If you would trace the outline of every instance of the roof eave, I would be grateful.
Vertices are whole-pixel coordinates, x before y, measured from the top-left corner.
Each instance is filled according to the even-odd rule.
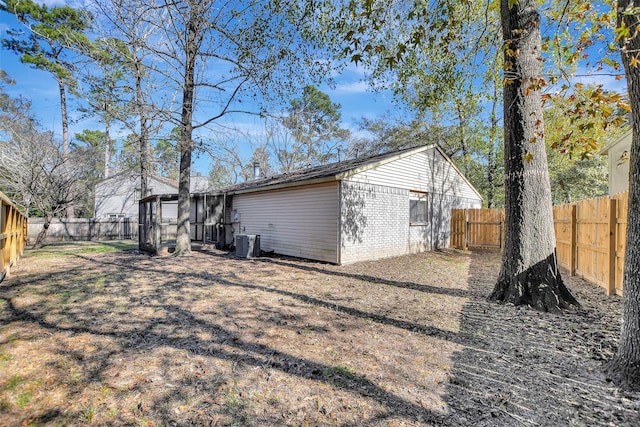
[[[608,155],[608,152],[615,146],[628,137],[632,132],[632,130],[630,129],[618,138],[612,142],[608,144],[600,150],[599,149],[598,154],[604,155]]]
[[[254,187],[245,189],[222,191],[218,194],[232,194],[230,195],[245,194],[266,191],[276,190],[296,187],[331,182],[339,181],[338,175],[331,175],[322,177],[298,181]]]

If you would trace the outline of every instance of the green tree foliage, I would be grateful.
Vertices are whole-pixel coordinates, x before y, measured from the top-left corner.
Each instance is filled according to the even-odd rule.
[[[115,141],[111,139],[107,140],[106,132],[86,129],[82,133],[73,135],[75,136],[71,143],[70,150],[75,162],[80,166],[83,171],[82,175],[76,177],[81,179],[78,185],[86,189],[80,196],[80,201],[75,213],[81,217],[89,218],[94,216],[94,193],[95,185],[101,180],[105,178],[105,171],[108,170],[104,165],[105,159],[105,144],[108,148],[109,153],[114,151]]]
[[[243,180],[247,181],[258,178],[263,178],[274,175],[274,171],[271,162],[269,153],[265,145],[256,148],[248,161],[242,168],[242,176]],[[257,172],[257,177],[253,175]]]
[[[396,74],[404,97],[431,110],[448,105],[458,123],[458,137],[463,158],[463,170],[468,160],[472,137],[468,132],[470,119],[474,115],[475,99],[464,96],[466,90],[472,92],[476,62],[488,54],[494,59],[501,50],[504,75],[503,103],[504,112],[506,240],[501,272],[492,296],[493,300],[530,305],[541,310],[557,311],[577,303],[562,282],[556,261],[551,205],[551,195],[544,141],[544,127],[541,90],[546,84],[542,74],[543,55],[540,29],[543,22],[536,0],[502,0],[498,2],[414,2],[408,5],[377,1],[359,2],[345,1],[346,22],[336,28],[344,34],[346,46],[343,52],[355,62],[363,61],[383,65]],[[496,121],[492,120],[491,149],[495,149]],[[489,70],[492,82],[496,81],[495,70]],[[494,31],[499,28],[502,34],[502,42]],[[415,93],[407,96],[405,87]]]
[[[152,154],[155,166],[155,171],[158,175],[166,177],[177,181],[179,173],[179,155],[176,149],[177,142],[179,139],[179,129],[175,128],[174,129],[169,137],[158,140],[152,150]]]
[[[105,119],[113,117],[126,128],[129,134],[125,143],[124,151],[127,159],[131,160],[135,158],[136,164],[128,164],[127,168],[135,167],[139,171],[142,194],[148,194],[148,177],[153,171],[152,158],[152,139],[163,133],[176,97],[176,87],[158,72],[163,61],[155,45],[164,42],[158,23],[166,19],[166,9],[138,0],[97,0],[92,2],[100,19],[94,27],[96,32],[101,35],[92,54],[98,68],[109,77],[106,85],[98,86],[96,94],[102,96],[107,102],[101,112]],[[109,86],[115,89],[109,92]]]
[[[211,165],[209,173],[209,182],[212,189],[218,189],[226,187],[235,183],[231,177],[233,173],[230,171],[228,166],[216,159],[213,159]]]
[[[67,154],[69,141],[68,136],[67,88],[75,89],[77,83],[75,73],[75,52],[85,52],[89,49],[90,43],[85,33],[90,17],[78,10],[68,6],[55,6],[50,9],[45,5],[28,0],[3,0],[0,10],[13,14],[25,28],[8,31],[9,38],[2,40],[3,46],[19,55],[22,62],[29,64],[37,69],[49,72],[58,83],[60,95],[63,135],[63,152]]]
[[[297,98],[291,101],[291,105],[288,111],[288,116],[283,119],[284,126],[290,130],[296,143],[292,150],[287,153],[292,158],[287,162],[293,169],[329,163],[337,157],[338,151],[350,134],[348,130],[341,128],[340,123],[341,116],[339,104],[333,103],[328,95],[313,86],[309,85],[304,87],[301,98]]]
[[[505,87],[503,91],[505,146],[505,247],[500,274],[490,298],[495,301],[512,303],[516,305],[528,305],[540,310],[558,312],[562,309],[579,305],[562,280],[556,258],[550,183],[546,153],[542,99],[541,18],[536,0],[500,0],[501,24],[504,43],[504,67]]]
[[[3,46],[19,55],[22,62],[29,64],[37,69],[49,72],[57,82],[59,91],[62,133],[62,151],[64,156],[69,155],[69,125],[67,101],[67,89],[75,90],[76,84],[74,58],[74,53],[85,51],[89,48],[90,43],[84,32],[87,28],[90,17],[69,6],[57,6],[50,9],[45,5],[39,4],[29,0],[4,0],[0,6],[0,10],[14,14],[18,20],[26,28],[8,31],[10,38],[2,40]],[[67,208],[67,217],[74,217],[74,207],[71,203]]]
[[[71,150],[77,153],[83,152],[89,167],[92,171],[92,175],[98,180],[105,178],[104,171],[104,160],[105,142],[109,151],[114,152],[116,140],[111,139],[105,140],[106,136],[104,131],[86,129],[79,133],[75,134],[71,146]]]
[[[122,146],[118,152],[114,154],[114,164],[115,172],[124,171],[130,171],[139,170],[140,166],[140,156],[139,135],[133,134],[127,134],[122,140]]]
[[[104,179],[110,175],[111,159],[114,153],[114,148],[111,139],[112,124],[117,121],[128,124],[131,120],[130,115],[132,109],[126,99],[132,91],[128,83],[132,70],[127,59],[128,49],[122,40],[111,38],[102,38],[94,42],[88,54],[89,60],[84,70],[80,71],[83,85],[82,92],[83,100],[88,103],[89,107],[79,109],[87,115],[97,117],[104,125],[102,147],[103,159],[102,163],[104,168],[103,173]]]
[[[431,133],[423,143],[436,142],[454,159],[460,168],[484,194],[488,206],[500,205],[503,199],[502,166],[499,161],[502,141],[500,121],[501,113],[502,78],[500,73],[502,66],[499,2],[466,2],[452,1],[432,2],[372,1],[364,2],[346,0],[338,3],[335,25],[329,30],[342,34],[342,54],[354,62],[365,64],[371,72],[368,77],[374,88],[393,89],[397,101],[408,107],[409,122],[426,123]],[[442,137],[432,131],[438,129],[446,129]],[[360,151],[363,140],[351,145]]]
[[[599,85],[583,86],[578,86],[572,93],[547,98],[544,111],[547,151],[552,193],[554,204],[561,204],[606,195],[608,186],[607,159],[595,152],[620,137],[628,128],[621,124],[626,121],[628,112],[625,104],[621,109],[619,95],[607,92]],[[578,115],[578,110],[584,111]]]
[[[452,128],[439,123],[430,122],[426,119],[416,118],[406,122],[401,119],[391,119],[387,116],[373,119],[363,117],[359,123],[359,128],[372,136],[368,138],[361,138],[351,142],[348,157],[359,157],[383,153],[428,144],[437,141],[448,155],[452,156],[455,152],[445,143],[453,138]]]

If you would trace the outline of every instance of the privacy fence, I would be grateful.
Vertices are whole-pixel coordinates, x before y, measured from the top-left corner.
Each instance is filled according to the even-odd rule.
[[[53,219],[47,232],[46,242],[71,241],[121,240],[133,239],[137,239],[138,233],[138,220],[130,218],[103,218],[99,219],[91,218],[76,218],[72,219]],[[44,218],[31,218],[29,222],[29,227],[28,232],[29,242],[33,242],[43,227],[44,223]]]
[[[577,275],[603,287],[608,294],[622,294],[623,284],[624,255],[626,244],[626,233],[628,202],[628,193],[624,192],[610,197],[606,196],[553,207],[554,227],[556,236],[558,263],[568,270],[571,275]],[[451,243],[452,247],[466,250],[473,247],[502,247],[504,240],[504,209],[454,209],[452,213],[452,232]]]
[[[0,192],[0,282],[10,274],[10,268],[15,264],[22,254],[26,243],[28,222],[26,217],[4,194]]]

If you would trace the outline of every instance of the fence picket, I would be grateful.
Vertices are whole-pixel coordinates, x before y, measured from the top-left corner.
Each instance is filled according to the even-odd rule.
[[[4,194],[0,192],[0,281],[9,276],[11,268],[22,255],[25,247],[26,241],[27,218]]]
[[[628,192],[615,194],[610,198],[606,196],[553,207],[554,227],[556,238],[556,249],[559,266],[567,269],[570,275],[578,275],[603,287],[608,294],[616,293],[621,295],[623,291],[623,276],[628,204]],[[498,214],[493,211],[500,211],[504,222],[504,209],[454,209],[452,213],[452,230],[469,229],[464,245],[459,235],[452,236],[451,247],[465,249],[469,246],[496,246],[500,243],[494,230],[489,227]],[[467,225],[460,223],[467,218]]]

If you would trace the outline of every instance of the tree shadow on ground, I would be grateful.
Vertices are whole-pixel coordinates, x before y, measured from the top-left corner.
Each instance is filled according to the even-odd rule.
[[[486,265],[497,265],[498,252],[478,251],[473,254],[470,269],[469,292],[475,296],[462,308],[460,336],[468,341],[463,350],[453,355],[454,370],[449,386],[447,401],[451,412],[446,420],[449,425],[495,426],[500,425],[595,425],[640,426],[640,406],[639,395],[623,396],[601,374],[602,362],[611,352],[617,336],[618,321],[614,323],[615,313],[601,313],[600,309],[619,310],[619,305],[603,299],[596,293],[603,293],[597,286],[564,275],[573,292],[583,304],[583,308],[559,315],[537,312],[530,308],[496,304],[487,300],[497,279],[497,270]]]
[[[310,410],[293,396],[277,410],[257,414],[251,406],[252,398],[237,382],[239,378],[251,378],[268,388],[292,378],[300,387],[317,388],[319,393],[345,393],[375,403],[375,409],[364,416],[347,407],[350,416],[329,422],[330,409],[320,405],[311,409],[320,415],[308,424],[363,425],[388,425],[399,420],[414,425],[488,426],[507,425],[640,425],[638,397],[619,395],[600,374],[601,361],[610,353],[617,337],[615,299],[598,296],[599,288],[565,278],[584,308],[561,317],[486,301],[497,277],[498,253],[480,251],[470,256],[468,287],[463,294],[439,292],[440,287],[344,271],[275,258],[248,264],[241,260],[223,275],[206,267],[207,257],[198,258],[198,268],[181,268],[181,261],[128,254],[104,256],[74,255],[73,261],[55,271],[32,275],[24,282],[18,277],[0,288],[0,327],[18,326],[13,339],[31,342],[55,336],[55,350],[62,362],[50,367],[63,373],[76,365],[69,379],[63,378],[70,400],[80,400],[95,388],[111,393],[113,401],[123,401],[134,418],[114,418],[125,425],[152,419],[168,425],[278,425],[303,424],[304,417],[288,411]],[[357,328],[368,324],[375,333],[387,328],[402,332],[411,343],[454,343],[460,351],[453,353],[452,372],[446,391],[447,409],[442,412],[404,395],[375,376],[271,342],[247,331],[247,325],[259,325],[265,334],[270,328],[280,333],[329,335],[332,329],[348,328],[346,335],[359,333]],[[434,293],[436,305],[447,297],[467,296],[470,300],[462,307],[460,330],[455,332],[420,321],[404,319],[346,299],[337,304],[318,289],[273,284],[260,278],[286,269],[290,281],[307,272],[359,281],[378,284],[381,297],[391,289],[404,289],[415,295]],[[91,409],[44,407],[31,421],[68,424],[90,421]],[[252,303],[239,308],[228,295],[241,295]],[[326,312],[331,324],[314,323],[316,311]],[[241,273],[245,266],[262,269],[249,280]],[[137,374],[136,366],[157,365],[150,375]],[[154,286],[139,291],[140,279],[157,280]],[[606,315],[596,310],[605,306],[613,311]],[[281,405],[275,398],[266,396],[272,406]],[[139,395],[154,396],[146,400],[136,400]],[[272,307],[264,301],[281,301]],[[86,348],[74,343],[88,341]],[[197,404],[183,403],[192,398]]]
[[[334,366],[318,363],[281,352],[264,345],[240,340],[232,332],[213,324],[208,323],[196,318],[190,313],[177,306],[168,304],[163,305],[169,316],[163,321],[132,332],[101,331],[82,326],[63,326],[46,321],[43,315],[16,308],[9,299],[3,299],[11,321],[20,321],[36,324],[45,329],[60,332],[64,331],[74,335],[87,334],[99,335],[116,339],[125,353],[131,349],[135,351],[148,351],[158,344],[181,350],[187,350],[190,354],[216,358],[252,367],[266,367],[275,369],[288,374],[315,381],[337,384],[344,389],[378,401],[387,407],[388,415],[399,413],[414,419],[426,419],[437,420],[439,416],[432,414],[420,406],[389,393],[365,377],[345,371],[341,373]],[[193,336],[178,338],[158,333],[154,330],[161,324],[170,325],[181,324],[193,329],[203,329],[213,334],[213,340],[203,341]],[[94,366],[85,375],[85,381],[93,381],[101,379],[103,371],[107,368],[110,358],[120,353],[111,351],[100,355],[99,359],[85,362]],[[179,396],[179,394],[169,393],[164,395],[167,401]],[[171,414],[165,413],[162,418],[172,419]],[[384,413],[375,417],[379,420],[386,418]],[[340,381],[336,381],[336,376],[341,376]],[[55,413],[51,409],[48,414]]]
[[[374,313],[369,312],[345,305],[339,304],[305,294],[261,285],[247,283],[240,280],[231,280],[216,275],[215,281],[223,286],[238,287],[246,289],[278,294],[308,304],[324,308],[358,318],[369,320],[381,324],[397,327],[405,330],[454,342],[460,343],[460,340],[455,332]],[[353,275],[323,270],[295,264],[282,263],[276,260],[275,264],[284,265],[307,271],[319,272],[323,274],[355,278],[366,282],[377,283],[424,292],[429,292],[433,289],[435,293],[447,294],[446,288],[439,288],[427,285],[421,285],[396,282],[363,275]],[[211,275],[192,271],[188,273],[178,273],[159,269],[147,268],[141,268],[130,266],[130,269],[148,273],[155,273],[162,274],[166,277],[173,276],[176,281],[184,281],[186,277],[192,280],[189,286],[205,286],[212,279]],[[108,261],[97,260],[81,255],[74,255],[78,258],[105,265],[117,266],[119,264]],[[452,296],[460,296],[456,289],[452,291]],[[464,295],[466,291],[460,291]]]
[[[328,268],[324,269],[312,264],[305,264],[289,260],[285,257],[276,256],[269,258],[260,258],[255,261],[260,262],[267,262],[267,263],[290,267],[304,271],[313,272],[365,281],[371,283],[375,283],[422,292],[452,296],[457,297],[466,297],[470,296],[469,292],[465,289],[455,288],[448,288],[404,281],[392,280],[365,274],[355,274]]]
[[[35,276],[30,281],[45,283],[50,287],[24,307],[15,304],[14,299],[24,291],[25,284],[16,282],[0,290],[3,312],[0,323],[4,325],[19,323],[38,326],[48,334],[61,334],[71,341],[87,335],[107,340],[112,343],[89,353],[68,348],[63,340],[57,344],[57,352],[82,366],[82,375],[68,385],[69,394],[78,398],[85,393],[87,384],[104,382],[115,358],[125,359],[133,355],[149,354],[163,347],[184,352],[186,358],[197,357],[212,358],[228,363],[235,369],[271,369],[315,383],[322,383],[376,402],[381,410],[357,422],[345,422],[341,425],[366,425],[381,424],[390,418],[399,416],[418,423],[441,423],[441,415],[385,389],[368,377],[328,363],[321,363],[242,338],[232,330],[203,319],[173,301],[196,303],[179,294],[182,287],[209,287],[213,279],[218,286],[270,293],[316,307],[412,332],[417,334],[455,342],[459,339],[454,332],[361,310],[300,293],[245,282],[225,277],[191,271],[174,272],[148,265],[126,264],[75,254],[77,260],[105,266],[123,288],[122,295],[112,295],[108,285],[98,287],[85,280],[68,288],[60,305],[54,311],[47,292],[54,292],[55,286],[68,280],[70,272],[79,276],[87,272],[81,268]],[[215,395],[223,389],[233,390],[233,380],[229,374],[211,372],[189,376],[181,386],[166,386],[158,400],[144,405],[132,403],[131,413],[151,413],[157,418],[176,424],[184,424],[186,415],[169,412],[169,403],[179,401],[186,386],[193,386],[201,392]],[[137,275],[156,274],[164,278],[155,291],[141,296],[137,294],[134,281],[128,278]],[[54,407],[43,410],[39,419],[64,422],[76,417],[85,418],[89,415],[66,413]],[[139,380],[134,377],[122,380],[127,386],[112,386],[119,395],[149,387],[149,379]],[[229,403],[226,408],[217,411],[230,416],[238,423],[249,423],[240,403]],[[189,423],[215,423],[212,412],[189,414]],[[158,310],[162,313],[150,320],[142,320],[132,313],[143,309]],[[165,371],[179,369],[179,359],[160,360]],[[259,424],[281,425],[284,421],[267,418],[257,420]],[[97,297],[106,299],[98,306],[90,306]],[[114,321],[105,322],[110,316]]]

